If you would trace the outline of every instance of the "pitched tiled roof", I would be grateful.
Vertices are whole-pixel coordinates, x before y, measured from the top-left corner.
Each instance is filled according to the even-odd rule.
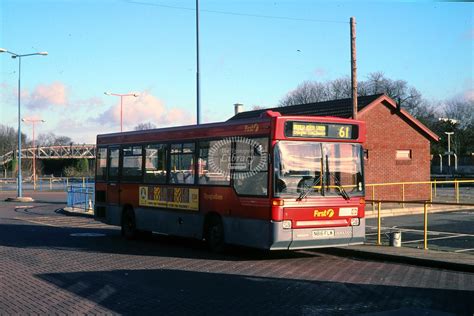
[[[283,115],[303,115],[326,116],[332,116],[344,118],[348,118],[352,116],[352,98],[345,98],[347,99],[342,99],[320,102],[272,108],[249,111],[239,113],[229,119],[230,120],[247,119],[259,117],[264,111],[270,110],[281,113]],[[358,111],[361,111],[365,107],[384,94],[375,94],[377,95],[364,96],[358,97]]]
[[[278,112],[283,115],[302,115],[325,116],[331,116],[344,118],[348,118],[352,117],[352,98],[343,99],[298,105],[270,108],[238,113],[227,121],[245,119],[251,119],[260,117],[261,114],[268,110]],[[401,117],[410,125],[431,140],[439,141],[439,137],[424,125],[406,111],[398,108],[395,112]],[[383,94],[375,94],[377,95],[364,96],[358,97],[358,113],[378,99],[378,101],[383,103],[394,110],[397,109],[397,105],[395,101]]]

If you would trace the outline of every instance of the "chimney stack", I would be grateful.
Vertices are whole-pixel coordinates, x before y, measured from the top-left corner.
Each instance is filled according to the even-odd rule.
[[[234,110],[236,116],[239,113],[243,112],[243,104],[239,103],[235,103],[234,106]]]

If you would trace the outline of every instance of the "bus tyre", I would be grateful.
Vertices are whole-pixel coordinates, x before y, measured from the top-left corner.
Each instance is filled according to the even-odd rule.
[[[206,229],[205,236],[207,245],[210,251],[215,253],[219,253],[223,251],[225,247],[224,230],[223,226],[222,221],[219,217],[215,216],[209,219]]]
[[[137,238],[138,232],[136,228],[136,224],[134,212],[131,208],[126,208],[123,212],[122,216],[121,227],[121,232],[122,236],[129,240],[132,240]]]

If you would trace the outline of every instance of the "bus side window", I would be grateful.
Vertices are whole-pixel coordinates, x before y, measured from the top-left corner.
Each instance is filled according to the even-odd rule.
[[[263,138],[253,138],[248,141],[239,140],[234,142],[232,157],[233,161],[231,163],[233,171],[234,187],[237,193],[240,195],[267,196],[268,194],[268,138],[261,137]]]
[[[230,163],[231,141],[220,140],[204,141],[199,143],[198,173],[199,177],[199,184],[210,185],[230,185]]]
[[[105,147],[100,147],[97,149],[96,170],[96,179],[100,181],[102,181],[106,180],[107,160],[107,148]]]
[[[122,153],[121,157],[122,161],[122,167],[121,180],[141,180],[142,174],[142,166],[143,162],[142,155],[142,149],[141,145],[137,146],[138,145],[131,145],[122,147]]]
[[[145,147],[145,176],[144,178],[145,182],[150,183],[165,184],[167,175],[167,144],[151,144],[146,146]]]
[[[119,148],[109,148],[108,155],[108,164],[107,162],[108,168],[108,181],[114,181],[118,180],[119,170]]]
[[[194,172],[195,168],[194,161],[195,143],[179,143],[177,144],[171,144],[170,161],[170,183],[183,184],[194,184]]]

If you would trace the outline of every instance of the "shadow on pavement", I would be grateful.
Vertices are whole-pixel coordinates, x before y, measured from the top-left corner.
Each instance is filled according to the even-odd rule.
[[[17,196],[16,191],[0,191],[0,203],[7,205],[20,205],[35,206],[38,204],[63,205],[67,205],[67,193],[63,191],[43,192],[35,191],[23,191],[23,196],[33,198],[34,202],[23,203],[17,202],[6,202],[5,199],[15,197]]]
[[[393,286],[373,285],[272,278],[227,274],[185,271],[165,269],[161,270],[125,270],[40,274],[39,278],[94,302],[114,312],[122,314],[141,314],[244,315],[265,314],[282,315],[341,315],[357,314],[380,315],[445,315],[449,313],[470,315],[474,309],[473,292],[467,291],[430,289]]]
[[[23,221],[18,221],[18,224],[0,224],[0,246],[23,248],[58,249],[64,250],[94,252],[144,256],[172,257],[215,260],[239,261],[246,260],[263,260],[290,259],[308,257],[318,257],[318,254],[287,251],[273,252],[240,247],[228,247],[224,253],[220,254],[210,253],[203,242],[198,240],[157,235],[145,236],[137,240],[126,240],[121,236],[119,228],[92,228],[58,227],[28,224]],[[71,236],[72,233],[78,235],[89,233],[105,235],[100,237],[81,237]],[[30,218],[35,221],[35,216]]]

